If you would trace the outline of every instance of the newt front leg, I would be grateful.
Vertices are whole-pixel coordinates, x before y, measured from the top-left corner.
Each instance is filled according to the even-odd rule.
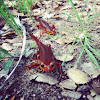
[[[39,51],[37,51],[33,56],[32,60],[33,62],[29,65],[25,67],[27,68],[24,68],[30,70],[31,68],[32,67],[41,65],[40,64],[39,55]]]
[[[65,76],[64,72],[62,71],[62,67],[60,63],[56,62],[55,65],[56,66],[58,67],[59,73],[58,75],[61,81],[62,76]]]

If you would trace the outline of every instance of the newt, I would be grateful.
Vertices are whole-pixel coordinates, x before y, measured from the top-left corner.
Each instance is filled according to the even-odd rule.
[[[52,45],[49,44],[45,45],[37,39],[34,35],[29,32],[29,34],[31,37],[36,43],[39,49],[39,51],[37,51],[33,56],[32,62],[33,61],[30,65],[29,64],[26,68],[30,69],[32,67],[36,66],[40,66],[41,69],[45,71],[51,71],[56,67],[58,67],[59,71],[59,77],[61,78],[63,73],[62,72],[62,67],[60,63],[56,61],[58,60],[55,60],[55,57],[52,51],[50,46]]]
[[[42,35],[45,33],[47,33],[51,35],[53,35],[55,32],[55,26],[53,24],[52,27],[45,21],[40,19],[40,18],[35,17],[35,19],[38,23],[39,21],[39,25],[37,25],[38,29],[39,27],[43,30]]]

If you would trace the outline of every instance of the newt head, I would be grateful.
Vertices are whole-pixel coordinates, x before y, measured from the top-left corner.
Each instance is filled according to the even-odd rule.
[[[54,69],[55,67],[55,65],[53,61],[51,63],[47,65],[41,62],[40,67],[42,70],[46,71],[50,71]]]

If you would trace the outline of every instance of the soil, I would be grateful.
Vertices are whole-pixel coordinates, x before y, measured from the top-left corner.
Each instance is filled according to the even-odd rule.
[[[0,99],[3,100],[92,100],[93,99],[96,100],[95,98],[100,95],[100,75],[98,75],[94,78],[91,78],[91,79],[88,83],[84,84],[76,84],[77,86],[74,90],[72,89],[68,89],[59,87],[58,84],[63,81],[69,79],[67,72],[68,69],[76,67],[76,65],[75,64],[79,56],[81,48],[75,48],[79,46],[80,46],[80,42],[76,40],[75,47],[72,53],[71,53],[73,57],[72,59],[65,62],[63,67],[62,68],[63,72],[67,75],[64,78],[64,75],[60,81],[58,76],[59,72],[57,67],[53,70],[49,72],[42,71],[39,66],[36,66],[28,71],[28,70],[24,68],[31,63],[31,60],[34,54],[38,49],[36,45],[35,40],[34,42],[28,34],[27,36],[25,50],[25,51],[21,60],[16,69],[9,79],[6,82],[4,86],[0,91]],[[53,3],[53,7],[48,3],[52,0],[49,0],[41,2],[41,0],[38,0],[39,4],[39,6],[34,5],[35,10],[39,10],[40,7],[41,11],[45,9],[45,12],[49,13],[49,15],[43,12],[44,13],[38,13],[38,15],[35,15],[48,22],[51,22],[55,24],[56,30],[55,34],[52,37],[51,35],[46,33],[44,34],[44,38],[41,38],[40,33],[43,32],[41,29],[37,29],[36,24],[37,26],[38,22],[36,22],[32,19],[27,17],[26,15],[20,16],[21,20],[23,20],[26,30],[30,31],[44,44],[50,44],[53,52],[57,60],[57,56],[61,56],[61,58],[63,54],[67,54],[69,45],[72,45],[73,40],[71,36],[67,37],[68,36],[70,32],[70,35],[74,34],[74,35],[78,36],[82,33],[74,29],[77,28],[79,29],[80,25],[74,13],[73,9],[69,5],[67,8],[68,2],[65,1],[67,0],[55,0]],[[90,15],[91,16],[95,14],[99,14],[100,10],[99,6],[100,4],[99,0],[74,0],[74,5],[78,13],[81,17],[83,22],[90,10],[94,7],[94,8]],[[4,33],[3,35],[0,34],[1,38],[0,42],[0,46],[1,48],[3,43],[8,43],[12,48],[13,49],[7,51],[11,54],[17,54],[19,57],[21,51],[22,45],[22,41],[21,37],[16,35],[16,33],[4,35],[6,33],[2,27],[0,31]],[[91,44],[96,48],[94,49],[100,50],[100,16],[95,16],[97,17],[93,17],[90,24],[91,24],[87,32],[90,36],[89,39],[95,42]],[[30,76],[34,74],[35,73],[40,73],[51,76],[59,81],[59,83],[52,85],[48,83],[43,82],[39,82],[34,79],[30,80]],[[77,68],[83,71],[82,66],[84,63],[88,63],[91,61],[90,60],[86,52],[83,52],[83,54],[79,61],[77,65]],[[61,93],[68,90],[69,91],[79,92],[82,96],[77,99],[73,97],[61,95],[63,94]],[[2,85],[7,76],[5,75],[9,75],[15,66],[18,60],[16,58],[6,74],[1,77],[0,78],[0,85]],[[34,51],[27,57],[26,56],[26,49],[31,45],[29,44],[34,44],[33,48],[30,49]],[[4,63],[10,58],[5,58],[7,59],[1,59],[0,62],[0,69],[3,70]],[[63,42],[63,38],[67,40],[69,38],[70,42],[67,41]],[[56,40],[59,38],[62,38],[62,40],[57,42]],[[63,60],[60,60],[57,62],[62,63]],[[68,12],[66,13],[68,14],[64,14],[64,11]],[[96,60],[98,61],[100,65],[100,63],[99,59]],[[87,24],[88,23],[85,23],[85,28]],[[89,99],[89,95],[91,98],[93,98]],[[55,13],[53,16],[51,15]],[[10,6],[9,9],[11,10]],[[63,31],[66,30],[67,32]],[[99,67],[98,70],[100,70]],[[94,95],[91,94],[94,93]],[[8,30],[7,28],[6,31]]]

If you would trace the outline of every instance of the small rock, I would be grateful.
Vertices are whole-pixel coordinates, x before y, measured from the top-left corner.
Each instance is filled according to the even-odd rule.
[[[48,75],[43,74],[39,73],[35,73],[37,74],[33,74],[30,78],[30,80],[34,79],[38,82],[42,82],[47,83],[51,85],[57,84],[58,82],[56,79]]]
[[[66,79],[68,80],[65,80],[59,83],[59,85],[62,89],[62,87],[65,88],[70,89],[74,89],[78,86],[70,79]]]
[[[8,43],[3,43],[2,46],[3,50],[4,49],[8,51],[13,49],[12,48]]]
[[[76,84],[84,84],[88,82],[89,82],[90,79],[85,73],[78,69],[74,68],[71,68],[67,70],[67,74],[69,78],[73,80]]]
[[[70,97],[70,98],[79,99],[80,98],[82,94],[78,92],[70,91],[65,91],[61,93],[63,96]]]

